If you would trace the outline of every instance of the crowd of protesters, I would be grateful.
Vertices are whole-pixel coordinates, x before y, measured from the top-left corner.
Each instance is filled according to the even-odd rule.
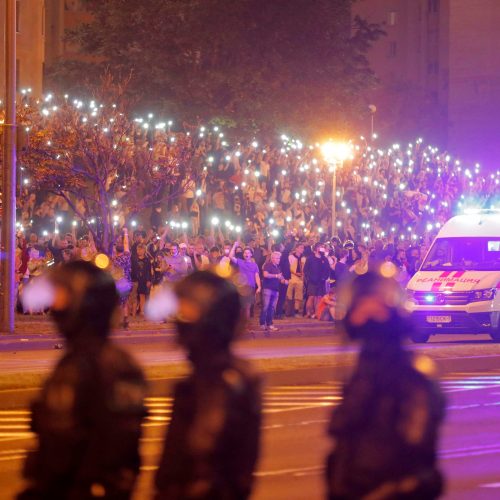
[[[263,244],[251,236],[245,242],[225,240],[221,230],[216,237],[213,232],[206,236],[172,238],[168,227],[159,236],[152,230],[136,229],[130,237],[125,227],[116,244],[109,268],[120,292],[123,317],[123,327],[127,329],[129,316],[144,317],[146,299],[163,283],[174,283],[195,271],[218,267],[223,275],[229,276],[233,272],[240,273],[243,290],[243,306],[247,319],[258,315],[254,311],[256,304],[260,304],[260,327],[266,332],[277,330],[272,320],[295,316],[330,320],[334,319],[336,284],[352,275],[367,272],[370,262],[392,261],[397,265],[401,282],[407,280],[418,267],[422,254],[422,246],[412,246],[406,250],[389,243],[385,245],[382,240],[376,240],[372,246],[350,240],[343,242],[336,236],[329,241],[319,241],[316,237],[302,238],[289,234],[277,242],[271,237]],[[92,260],[98,253],[90,236],[84,236],[77,240],[74,232],[55,236],[46,243],[39,242],[33,232],[26,241],[20,233],[18,237],[18,274],[21,287],[32,277],[40,275],[46,267],[76,260]]]
[[[322,160],[319,145],[307,146],[283,136],[279,145],[252,143],[231,147],[215,133],[198,141],[196,176],[178,180],[184,185],[179,196],[140,214],[125,213],[118,203],[114,210],[116,223],[133,231],[130,236],[125,228],[115,243],[111,269],[115,279],[122,287],[123,326],[128,327],[128,316],[143,315],[145,302],[151,291],[164,282],[174,282],[192,272],[217,265],[240,272],[249,291],[244,303],[247,318],[254,314],[255,296],[261,304],[260,325],[267,332],[274,330],[273,319],[297,315],[324,320],[333,319],[335,283],[352,273],[363,274],[371,261],[391,260],[399,270],[399,280],[404,283],[416,270],[439,227],[460,208],[472,203],[491,206],[499,192],[500,172],[483,173],[479,165],[467,168],[443,152],[423,144],[420,140],[403,148],[396,144],[384,151],[366,143],[352,146],[352,158],[334,167]],[[78,220],[74,220],[69,205],[62,198],[24,188],[18,207],[18,248],[16,268],[20,287],[52,265],[77,259],[90,260],[98,253],[91,234]],[[334,231],[331,224],[332,168],[337,168],[337,213]],[[73,200],[79,212],[86,213],[82,200]]]

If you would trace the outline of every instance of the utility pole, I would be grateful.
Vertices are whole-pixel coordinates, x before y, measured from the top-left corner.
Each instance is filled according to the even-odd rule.
[[[2,197],[2,219],[0,257],[1,280],[0,297],[0,333],[14,333],[15,279],[15,244],[16,212],[16,0],[5,0],[5,81],[6,85],[5,118],[3,125]]]
[[[337,199],[336,201],[337,196],[336,191],[337,193],[336,182],[336,174],[337,166],[336,162],[332,163],[333,168],[332,183],[332,214],[331,225],[332,229],[331,231],[332,239],[336,234],[336,205]]]

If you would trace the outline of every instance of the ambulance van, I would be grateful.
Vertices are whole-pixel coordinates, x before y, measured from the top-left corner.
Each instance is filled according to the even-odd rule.
[[[414,342],[422,343],[427,341],[431,335],[449,333],[479,334],[488,333],[494,341],[500,341],[500,210],[476,210],[476,211],[454,217],[442,227],[427,254],[419,270],[412,278],[407,286],[408,301],[407,306],[418,328],[412,338]]]

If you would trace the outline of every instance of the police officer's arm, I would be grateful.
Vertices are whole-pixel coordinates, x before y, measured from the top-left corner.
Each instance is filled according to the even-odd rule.
[[[171,421],[166,434],[162,455],[160,459],[159,466],[154,481],[156,493],[155,499],[168,498],[168,494],[173,498],[180,498],[183,492],[185,472],[189,470],[190,456],[190,452],[188,444],[189,422],[191,421],[193,409],[187,382],[181,382],[175,389]]]
[[[333,411],[329,426],[329,433],[334,436],[340,435],[351,432],[359,426],[364,424],[371,418],[372,414],[369,407],[373,405],[374,391],[374,387],[370,380],[363,376],[357,376],[344,389],[343,400],[341,404]]]
[[[85,448],[85,444],[88,439],[88,431],[82,424],[77,411],[79,406],[81,381],[78,377],[70,376],[73,366],[71,361],[67,362],[64,358],[58,365],[42,391],[41,397],[32,405],[32,430],[37,434],[39,444],[37,449],[28,455],[23,473],[24,477],[28,484],[24,494],[31,498],[27,492],[38,492],[40,499],[44,495],[58,495],[62,498],[67,495],[68,481],[74,479],[74,465],[82,458],[78,455]],[[22,493],[20,498],[24,498]]]

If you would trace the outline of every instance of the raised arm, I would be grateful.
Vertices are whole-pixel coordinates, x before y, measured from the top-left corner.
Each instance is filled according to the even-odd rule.
[[[233,263],[237,263],[237,259],[235,256],[235,251],[238,245],[239,245],[239,241],[237,240],[236,240],[233,245],[230,251],[229,256],[230,259]]]
[[[128,231],[128,230],[125,226],[123,229],[123,240],[124,252],[126,253],[130,252],[129,242]]]

